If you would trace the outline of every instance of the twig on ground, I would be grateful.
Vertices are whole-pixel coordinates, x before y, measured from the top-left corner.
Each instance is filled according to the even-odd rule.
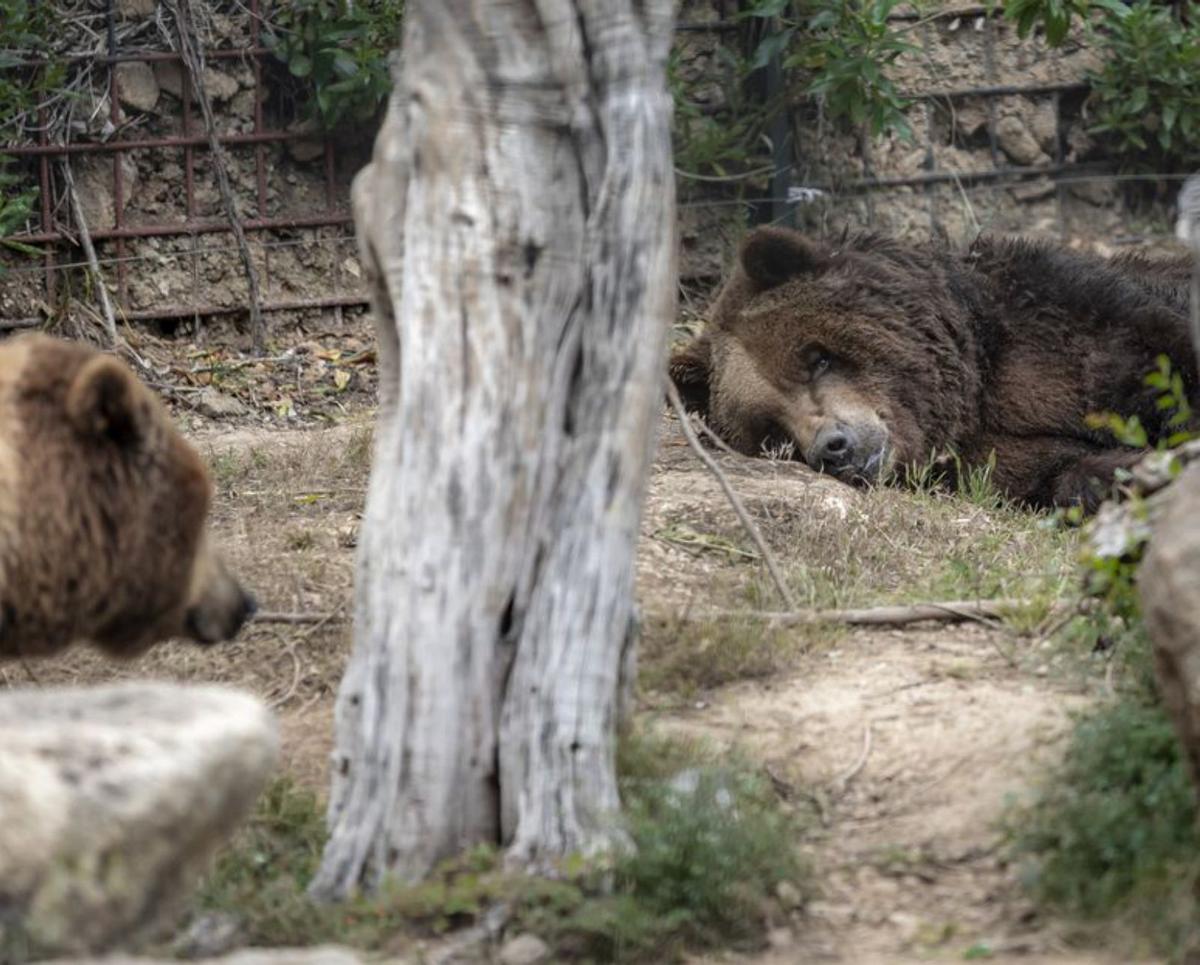
[[[69,162],[65,157],[62,162],[63,176],[81,246],[85,255],[102,310],[105,333],[108,339],[110,348],[116,347],[119,340],[114,311],[107,290],[92,241],[86,217],[74,181]]]
[[[289,686],[283,694],[271,700],[268,705],[270,710],[277,710],[294,696],[300,685],[303,675],[303,663],[296,651],[296,640],[285,646],[285,653],[291,658],[293,669],[292,679]]]
[[[731,455],[739,455],[701,418],[696,418],[693,425],[699,428],[700,432],[704,435],[719,449],[725,453]]]
[[[844,795],[848,788],[850,783],[861,771],[865,766],[870,754],[872,743],[872,722],[869,718],[864,724],[863,741],[862,749],[858,758],[852,766],[842,775],[835,780],[833,789],[838,797]]]
[[[195,34],[190,11],[190,0],[175,0],[174,9],[179,45],[178,52],[188,72],[193,92],[201,108],[213,167],[218,187],[247,278],[251,336],[254,354],[263,354],[265,340],[257,275],[241,221],[237,211],[229,181],[223,148],[220,143],[217,127],[205,85],[203,63],[194,40]]]
[[[1022,601],[1009,599],[950,601],[850,609],[813,609],[782,611],[714,610],[701,613],[697,617],[715,619],[758,619],[779,625],[798,625],[832,623],[852,625],[904,625],[921,621],[952,622],[974,621],[993,626],[993,621],[1021,605]]]
[[[668,378],[667,385],[668,397],[679,419],[682,430],[690,446],[708,470],[714,475],[743,526],[757,547],[779,593],[789,610],[795,610],[796,604],[780,572],[774,557],[721,468],[699,442],[676,386]]]
[[[322,625],[332,622],[339,622],[342,618],[341,609],[327,612],[295,612],[261,611],[255,614],[251,623],[271,624],[314,625],[314,629]]]

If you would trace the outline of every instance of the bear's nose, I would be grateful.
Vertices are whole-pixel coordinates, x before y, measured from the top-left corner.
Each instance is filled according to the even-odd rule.
[[[842,424],[834,424],[825,427],[819,431],[813,444],[811,461],[815,468],[834,471],[845,467],[852,462],[856,444],[856,438],[852,429]]]

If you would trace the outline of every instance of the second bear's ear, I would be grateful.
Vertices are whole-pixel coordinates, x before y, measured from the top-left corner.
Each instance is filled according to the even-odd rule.
[[[133,374],[118,359],[101,355],[91,359],[82,366],[69,389],[66,402],[68,416],[79,432],[89,436],[107,438],[120,445],[131,444],[140,438],[146,409]]]
[[[793,230],[775,227],[762,227],[751,232],[743,242],[740,255],[742,266],[748,277],[763,288],[774,287],[797,275],[817,273],[824,270],[828,263],[828,255],[821,247]]]
[[[674,383],[687,410],[706,415],[709,407],[709,380],[711,365],[711,348],[708,338],[703,334],[692,340],[687,346],[671,354],[669,364],[669,375]]]

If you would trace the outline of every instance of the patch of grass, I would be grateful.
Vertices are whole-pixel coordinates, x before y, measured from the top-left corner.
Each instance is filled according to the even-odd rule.
[[[984,508],[986,489],[981,480],[975,499],[937,491],[908,491],[879,486],[861,494],[844,518],[821,508],[776,503],[767,508],[772,522],[763,529],[785,565],[793,593],[805,608],[844,608],[952,599],[1018,598],[1032,601],[1026,622],[1038,613],[1044,614],[1065,589],[1076,581],[1077,532],[1046,525],[1046,518],[1003,503]],[[761,581],[750,592],[750,603],[771,599],[771,588]]]
[[[286,540],[287,548],[294,551],[301,551],[313,548],[316,544],[316,538],[313,532],[308,529],[295,529],[288,533]]]
[[[243,936],[250,945],[308,945],[333,941],[364,949],[395,948],[407,937],[435,934],[469,924],[501,901],[511,909],[510,930],[535,932],[554,947],[556,956],[605,961],[668,961],[687,947],[757,943],[779,886],[786,881],[803,896],[807,874],[796,854],[797,819],[783,813],[766,783],[746,765],[717,761],[713,752],[691,745],[634,735],[625,739],[620,750],[621,788],[629,833],[635,848],[600,871],[580,865],[558,881],[506,873],[495,848],[480,847],[442,866],[424,883],[411,887],[384,887],[379,894],[333,906],[312,905],[303,893],[317,868],[325,836],[323,815],[314,796],[284,780],[274,783],[263,797],[254,817],[221,856],[200,889],[197,910],[235,914],[243,923]]]
[[[1200,843],[1195,795],[1175,732],[1155,693],[1148,643],[1139,619],[1129,622],[1102,615],[1078,622],[1073,637],[1084,644],[1102,642],[1111,660],[1120,661],[1122,686],[1114,698],[1079,717],[1063,760],[1044,775],[1037,798],[1011,810],[1006,820],[1008,838],[1023,864],[1025,881],[1038,901],[1111,931],[1140,954],[1152,952],[1180,962],[1200,953]]]
[[[702,691],[740,680],[768,677],[781,671],[791,664],[810,643],[818,628],[773,626],[752,617],[708,620],[648,618],[644,623],[639,655],[638,683],[642,690],[675,694],[687,699]]]

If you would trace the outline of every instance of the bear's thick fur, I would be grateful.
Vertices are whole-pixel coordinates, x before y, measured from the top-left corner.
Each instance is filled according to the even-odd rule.
[[[198,453],[178,434],[162,404],[120,360],[81,345],[33,334],[0,344],[0,657],[43,655],[58,651],[75,641],[89,641],[114,656],[131,656],[168,637],[181,636],[205,643],[231,638],[254,609],[254,602],[208,546],[206,531],[212,482]]]
[[[689,408],[702,412],[728,443],[748,455],[785,446],[812,466],[845,478],[872,481],[890,469],[922,466],[937,452],[953,451],[967,465],[984,463],[995,453],[994,480],[1003,493],[1033,506],[1097,505],[1118,468],[1130,466],[1142,453],[1085,424],[1087,414],[1105,411],[1138,416],[1153,438],[1164,430],[1164,415],[1143,379],[1166,353],[1194,402],[1197,372],[1187,326],[1188,258],[1150,260],[1130,254],[1109,260],[1034,241],[981,237],[963,254],[932,246],[911,246],[870,234],[845,237],[840,244],[819,243],[788,229],[766,228],[754,230],[743,244],[738,265],[716,298],[703,333],[671,357],[670,372]]]

